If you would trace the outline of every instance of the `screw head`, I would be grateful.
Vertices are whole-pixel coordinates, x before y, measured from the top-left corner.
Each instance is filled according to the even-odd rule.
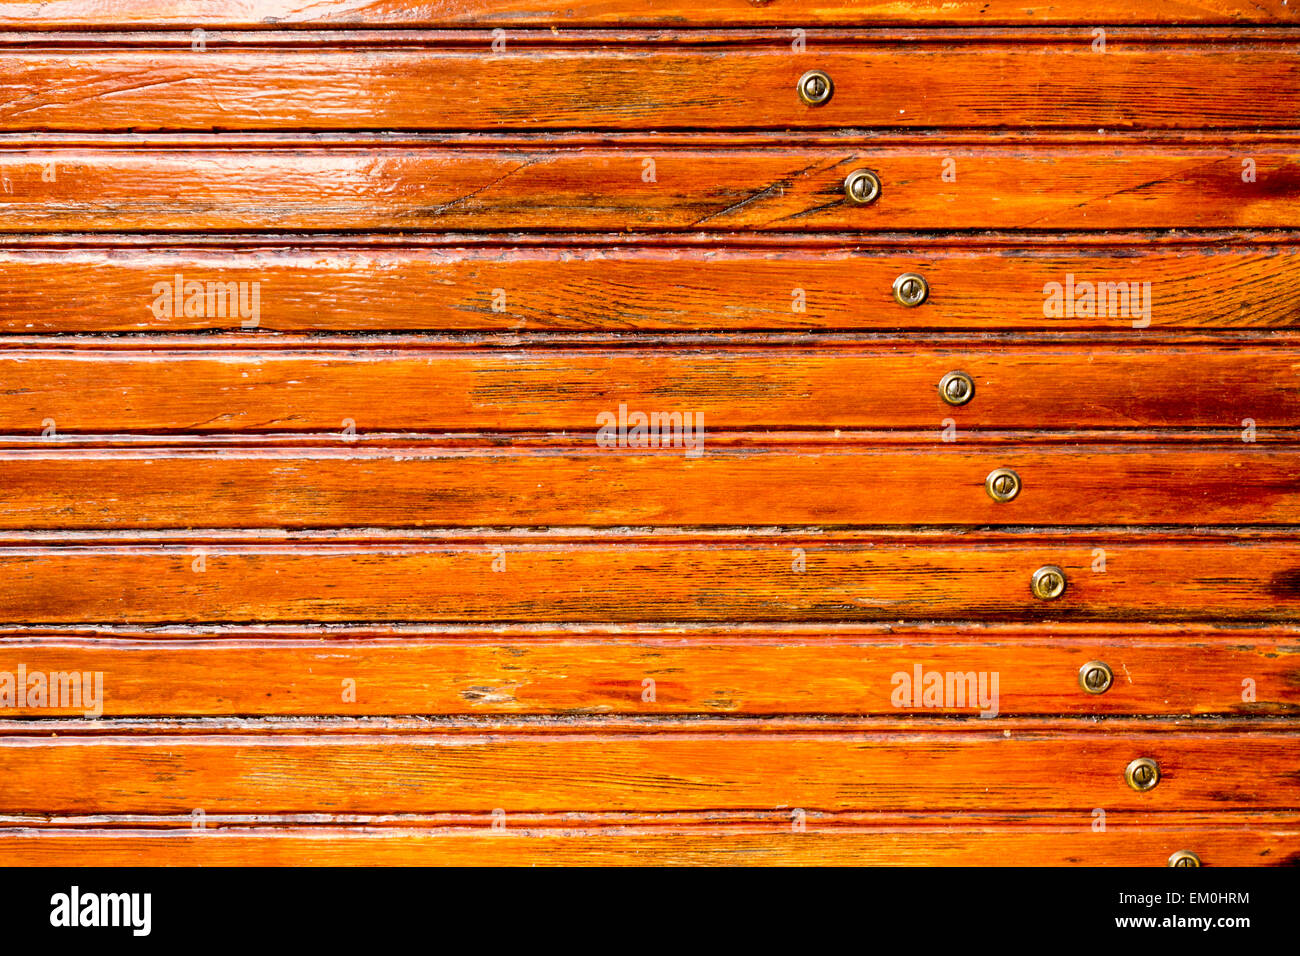
[[[892,286],[893,296],[898,303],[906,307],[916,307],[925,302],[928,296],[929,288],[927,280],[921,275],[914,273],[904,273],[896,278]]]
[[[1125,779],[1129,786],[1136,791],[1143,792],[1151,790],[1160,782],[1160,772],[1157,763],[1152,758],[1142,757],[1134,760],[1128,765],[1125,771]]]
[[[998,468],[988,474],[985,484],[987,493],[995,502],[1009,502],[1017,497],[1021,488],[1021,482],[1018,475],[1014,470],[1007,468]]]
[[[830,100],[833,93],[833,83],[828,74],[820,70],[813,70],[804,74],[797,83],[797,92],[802,102],[810,106],[817,106],[822,105]]]
[[[852,172],[845,178],[844,189],[847,200],[852,203],[862,205],[870,204],[878,198],[881,192],[881,182],[879,178],[873,171],[866,169],[860,169]]]
[[[1080,687],[1089,694],[1103,694],[1112,686],[1114,677],[1112,669],[1104,662],[1094,660],[1086,663],[1079,669],[1078,679]]]
[[[974,397],[975,387],[973,379],[970,375],[962,371],[951,371],[943,376],[938,386],[941,397],[948,405],[960,406],[969,402]]]
[[[1062,569],[1056,566],[1044,566],[1035,571],[1031,579],[1031,590],[1034,596],[1042,600],[1055,600],[1065,593],[1067,585],[1066,576]]]
[[[1187,850],[1180,850],[1175,852],[1169,857],[1168,864],[1169,867],[1201,867],[1202,863],[1199,857],[1191,851]]]

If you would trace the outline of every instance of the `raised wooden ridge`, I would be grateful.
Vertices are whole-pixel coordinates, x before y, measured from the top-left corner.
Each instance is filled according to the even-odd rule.
[[[4,232],[129,232],[458,230],[725,231],[733,230],[820,231],[1033,229],[1293,228],[1300,208],[1300,148],[1269,144],[1224,146],[1118,143],[1107,149],[1085,146],[966,145],[947,147],[923,138],[919,144],[824,148],[662,146],[657,149],[540,145],[509,152],[487,146],[398,148],[334,144],[300,148],[59,148],[37,144],[0,150],[0,178],[8,183],[0,205]],[[848,203],[844,195],[844,177],[858,168],[874,169],[883,183],[881,197],[869,207]],[[955,181],[944,182],[945,163],[957,169]],[[654,183],[643,178],[654,161]]]
[[[1300,15],[1286,0],[1061,0],[1045,5],[1028,5],[1022,0],[819,0],[810,3],[779,0],[758,5],[749,0],[671,0],[649,4],[641,0],[569,0],[560,9],[531,0],[331,0],[307,3],[295,0],[118,0],[109,7],[91,0],[8,0],[0,5],[0,27],[21,29],[209,27],[279,29],[299,27],[592,27],[773,26],[802,27],[879,24],[963,24],[994,25],[1057,23],[1096,25],[1165,23],[1178,24],[1296,23]]]
[[[624,811],[655,812],[800,808],[806,811],[1047,811],[1138,810],[1293,809],[1300,784],[1282,756],[1295,747],[1294,725],[1279,719],[1252,731],[1214,733],[1097,728],[1089,736],[1014,730],[970,717],[982,726],[939,732],[810,732],[775,734],[731,728],[718,732],[549,734],[251,735],[104,737],[0,737],[0,767],[7,782],[0,800],[0,813],[80,814],[297,813],[386,814],[397,811],[478,813]],[[1137,756],[1150,756],[1162,766],[1160,785],[1138,794],[1124,783],[1124,767]]]
[[[822,446],[709,447],[694,458],[677,449],[601,449],[591,440],[566,447],[412,447],[202,448],[130,447],[115,449],[32,448],[0,450],[0,529],[16,531],[202,528],[345,528],[609,526],[816,526],[1255,525],[1300,523],[1300,449],[1276,444],[1068,446],[1033,448],[987,444],[974,449],[935,440],[931,446],[850,443],[827,438]],[[985,480],[994,468],[1014,468],[1023,490],[1011,502],[996,502],[986,493]]]
[[[1161,330],[1295,329],[1300,326],[1300,292],[1291,278],[1300,265],[1300,245],[1230,245],[1012,246],[990,250],[926,243],[880,248],[848,240],[835,247],[697,248],[689,245],[596,247],[571,243],[394,247],[279,246],[74,248],[21,247],[11,243],[0,249],[0,333],[32,337],[53,333],[251,331],[287,333],[332,332],[674,332],[739,330],[986,331],[1128,330],[1147,338]],[[918,308],[903,308],[892,298],[891,283],[903,272],[921,273],[931,286],[928,300]],[[213,283],[236,283],[234,301],[208,315],[205,291]],[[181,308],[153,308],[178,274],[182,277]],[[1093,291],[1092,307],[1065,308],[1067,286],[1083,296],[1085,282]],[[1124,283],[1129,308],[1112,310],[1108,284]],[[204,292],[204,308],[185,311],[187,281]],[[1103,308],[1096,308],[1095,291],[1101,285]],[[1050,300],[1059,285],[1061,309]]]
[[[593,441],[602,422],[617,430],[620,412],[692,413],[705,431],[785,429],[926,429],[955,441],[967,429],[1237,428],[1247,443],[1250,429],[1300,427],[1294,346],[1250,344],[1174,347],[1049,345],[1008,348],[927,347],[919,342],[910,348],[837,349],[737,347],[694,350],[572,348],[543,350],[358,350],[347,352],[242,349],[129,351],[82,349],[0,350],[0,430],[9,434],[140,433],[333,432],[346,442],[348,431],[569,431]],[[954,369],[967,372],[975,381],[975,398],[959,408],[940,398],[938,382]],[[673,447],[686,448],[685,419]]]
[[[776,37],[769,47],[696,50],[532,49],[520,54],[472,48],[455,51],[399,50],[188,50],[0,50],[0,129],[8,131],[307,130],[711,129],[976,128],[1020,125],[1043,129],[1243,128],[1256,129],[1300,127],[1300,34],[1289,45],[1114,43],[1098,54],[1085,35],[1070,46],[947,44],[934,48],[898,44],[874,50],[821,43],[808,53],[792,54],[787,37]],[[836,88],[830,102],[812,109],[795,94],[799,77],[812,67],[828,72]]]
[[[1225,535],[1198,541],[1114,533],[1017,540],[912,535],[893,538],[838,534],[738,535],[732,532],[706,537],[567,536],[555,533],[525,539],[506,535],[468,540],[293,541],[239,544],[194,542],[163,545],[45,543],[0,547],[0,569],[9,585],[0,596],[0,620],[12,623],[71,624],[90,622],[134,624],[352,622],[655,622],[933,620],[1295,621],[1300,594],[1294,536],[1260,537]],[[1061,567],[1070,587],[1059,601],[1040,601],[1030,594],[1030,575],[1045,564]]]
[[[95,699],[51,699],[46,706],[7,709],[12,718],[73,717],[100,708],[103,717],[262,715],[274,716],[424,714],[782,714],[969,715],[991,707],[972,698],[956,709],[926,708],[922,699],[893,700],[899,674],[976,674],[998,673],[998,723],[1015,714],[1268,714],[1300,716],[1300,633],[1288,628],[1202,628],[1059,625],[1020,626],[987,626],[650,628],[467,628],[327,629],[99,629],[93,632],[10,631],[0,643],[0,672],[102,674],[102,693]],[[1103,695],[1087,694],[1078,686],[1078,668],[1091,659],[1108,663],[1117,682]]]

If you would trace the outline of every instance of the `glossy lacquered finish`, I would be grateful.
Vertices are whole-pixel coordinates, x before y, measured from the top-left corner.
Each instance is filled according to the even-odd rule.
[[[797,2],[581,0],[547,11],[532,0],[0,2],[0,863],[16,864],[588,863],[1254,865],[1300,860],[1300,630],[1300,76],[1296,3],[1268,2]]]
[[[0,545],[0,572],[11,585],[0,597],[0,622],[54,624],[101,622],[133,624],[281,622],[651,622],[952,620],[1295,621],[1300,598],[1295,535],[1221,535],[1206,537],[1085,533],[974,538],[942,534],[790,533],[671,534],[548,532],[529,534],[330,535],[215,541],[207,533],[178,534],[165,544],[66,538]],[[1045,600],[1031,585],[1042,567],[1059,568],[1069,588]]]
[[[0,247],[0,330],[11,337],[52,333],[147,332],[156,335],[224,330],[240,333],[407,333],[650,332],[683,334],[737,331],[1013,331],[1027,333],[1100,330],[1135,333],[1133,343],[1162,330],[1293,330],[1300,326],[1300,291],[1293,280],[1300,258],[1295,241],[1236,234],[1217,243],[1120,240],[1102,244],[1086,233],[998,243],[971,238],[879,240],[776,237],[761,245],[684,244],[677,236],[659,237],[655,245],[629,243],[624,236],[546,237],[524,246],[469,236],[436,238],[422,245],[374,236],[290,245],[283,240],[224,239],[196,248],[191,240],[160,237],[70,248],[14,239]],[[905,309],[892,291],[900,275],[919,274],[929,287],[923,303]],[[205,307],[210,283],[236,283],[236,296],[224,309]],[[176,308],[175,277],[182,277],[181,308]],[[203,308],[183,308],[200,291]],[[258,344],[275,345],[276,336],[260,335]]]
[[[374,529],[526,527],[667,527],[738,528],[757,526],[1069,526],[1180,525],[1192,518],[1200,526],[1291,525],[1300,502],[1300,454],[1290,444],[1071,444],[1034,447],[971,438],[947,444],[936,433],[907,445],[806,433],[802,443],[739,444],[705,432],[699,457],[689,457],[674,449],[602,449],[569,442],[508,448],[479,441],[458,446],[362,443],[264,448],[219,444],[197,449],[151,445],[109,448],[14,447],[1,450],[0,529],[10,533],[190,529]]]
[[[742,721],[683,720],[664,730],[627,722],[578,720],[478,724],[409,721],[371,728],[287,723],[270,734],[243,735],[237,722],[212,735],[197,726],[186,732],[83,734],[70,727],[55,742],[25,733],[0,736],[0,769],[10,781],[0,804],[3,813],[72,817],[118,814],[190,815],[198,804],[206,814],[302,816],[326,809],[334,814],[453,813],[491,820],[493,813],[667,813],[799,808],[809,812],[1072,811],[1085,826],[1095,808],[1131,811],[1277,810],[1294,806],[1298,787],[1293,768],[1277,758],[1295,736],[1292,722],[1225,721],[1207,731],[1184,722],[1152,729],[1147,721],[1115,721],[1100,729],[1076,722],[1009,719],[1001,723],[973,717],[961,723],[864,719],[850,722]],[[1160,784],[1142,793],[1127,784],[1124,772],[1134,758],[1154,755],[1161,765]]]
[[[1027,7],[1023,0],[824,0],[813,2],[778,0],[756,4],[751,0],[671,0],[649,4],[642,0],[569,0],[561,8],[531,0],[333,0],[306,3],[301,0],[255,0],[233,4],[230,0],[116,0],[111,5],[91,0],[10,0],[0,4],[0,27],[56,30],[71,27],[226,27],[264,30],[281,26],[356,27],[533,27],[671,27],[728,26],[789,27],[868,24],[957,24],[966,25],[1135,23],[1140,24],[1294,24],[1298,13],[1284,0],[1059,0],[1048,5]]]
[[[718,49],[529,49],[523,52],[392,50],[277,51],[179,50],[0,52],[0,88],[41,91],[0,108],[0,127],[10,130],[413,129],[748,129],[1002,126],[1007,111],[1040,128],[1175,128],[1189,125],[1239,128],[1247,111],[1258,127],[1286,126],[1300,110],[1298,44],[1160,46],[1115,41],[1102,56],[1090,48],[1089,39],[1076,37],[1051,44],[995,47],[985,44],[855,50],[822,41],[810,54],[792,55],[787,39],[719,54]],[[814,110],[799,92],[802,75],[813,65],[832,79],[835,91]],[[429,109],[431,97],[455,108]]]
[[[11,434],[293,432],[335,433],[343,444],[357,432],[444,431],[517,431],[578,433],[593,447],[604,416],[636,413],[690,414],[702,448],[709,430],[910,428],[932,430],[937,443],[960,441],[961,429],[1106,428],[1120,416],[1130,428],[1206,427],[1238,430],[1244,447],[1254,442],[1250,428],[1297,428],[1300,422],[1294,345],[1250,344],[1153,347],[1054,345],[943,348],[919,340],[913,347],[663,349],[646,348],[254,350],[80,348],[0,351],[0,376],[10,390],[0,397],[0,428]],[[974,395],[953,403],[940,396],[939,382],[956,369],[974,381]],[[677,435],[679,449],[696,437]]]
[[[110,148],[102,137],[92,145],[0,151],[0,176],[11,183],[0,204],[4,232],[474,230],[710,231],[856,231],[954,229],[1293,229],[1300,214],[1300,139],[1234,140],[1233,146],[1098,137],[1065,145],[1009,145],[990,135],[946,148],[929,137],[899,137],[811,148],[729,138],[708,149],[681,141],[608,145],[508,140],[495,147],[481,139],[450,146],[432,139],[401,149],[358,138],[323,149],[317,139],[286,135],[279,146],[222,147],[212,135],[196,140],[193,149],[162,149],[155,138],[128,149]],[[865,206],[845,196],[845,177],[864,168],[880,179],[879,198]]]
[[[188,717],[254,716],[305,717],[324,713],[355,717],[382,717],[390,713],[491,714],[618,714],[657,717],[698,714],[933,715],[935,699],[902,691],[939,674],[958,676],[962,705],[944,713],[985,719],[1047,712],[1087,716],[1196,714],[1300,716],[1300,634],[1293,625],[1279,627],[1053,623],[1048,625],[822,624],[687,626],[375,626],[336,628],[327,639],[313,626],[101,627],[37,631],[9,628],[0,651],[0,671],[103,673],[103,716],[149,718],[159,712]],[[15,707],[13,717],[82,717],[86,702],[67,700],[45,708]],[[1109,670],[1113,680],[1101,690],[1081,686],[1080,674],[1087,664]],[[998,674],[996,715],[988,676]]]

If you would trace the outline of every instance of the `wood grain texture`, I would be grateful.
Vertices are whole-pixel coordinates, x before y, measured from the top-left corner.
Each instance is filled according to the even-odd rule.
[[[1300,607],[1300,564],[1294,539],[1226,537],[1162,540],[1119,533],[1002,540],[986,537],[880,536],[841,534],[706,536],[495,536],[364,543],[296,541],[259,544],[206,543],[201,535],[190,545],[73,544],[11,545],[0,549],[0,570],[7,585],[0,597],[0,622],[33,624],[267,622],[651,622],[943,620],[1216,620],[1295,621]],[[1042,602],[1030,593],[1030,575],[1043,564],[1064,569],[1070,588],[1059,600]],[[1105,573],[1092,570],[1099,557],[1105,558]]]
[[[1151,427],[1282,428],[1300,426],[1300,361],[1293,346],[1243,344],[1202,347],[1043,346],[983,349],[917,345],[911,348],[548,349],[373,349],[342,352],[235,349],[137,350],[47,349],[0,351],[0,431],[18,435],[110,432],[336,432],[345,443],[344,431],[569,431],[595,446],[597,429],[625,405],[629,413],[692,413],[706,449],[708,430],[839,428],[933,429],[937,442],[947,421],[959,429],[1016,429]],[[953,370],[966,371],[975,381],[975,397],[956,409],[941,399],[937,383]]]
[[[708,863],[1162,864],[1181,848],[1214,865],[1300,863],[1300,548],[1300,336],[1300,232],[1300,10],[1279,0],[1063,0],[1038,10],[1015,0],[579,1],[548,11],[532,0],[321,0],[0,1],[0,694],[0,862],[129,864]],[[709,437],[694,449],[601,449],[596,427],[618,410],[693,415]],[[1141,306],[1045,311],[1052,282],[1149,288]],[[256,315],[158,300],[184,280],[258,287]],[[832,74],[836,95],[820,109],[799,103],[795,81],[813,67]],[[882,197],[865,208],[844,201],[845,174],[865,167],[881,176]],[[939,400],[938,379],[959,368],[975,378],[975,400],[958,409]],[[958,697],[899,700],[899,678],[938,674]],[[992,503],[983,482],[995,467],[1015,468],[1024,486],[1015,502]],[[902,271],[927,277],[930,300],[906,310],[889,293]],[[1053,603],[1031,595],[1032,572],[1060,565],[1069,589]],[[1139,755],[1159,761],[1160,786],[1137,794],[1122,775]],[[1114,687],[1090,696],[1077,683],[1085,660],[1112,666]],[[76,674],[96,685],[96,700],[59,698]],[[31,697],[31,675],[46,676],[56,698]]]
[[[831,442],[817,445],[711,448],[695,459],[675,449],[641,451],[579,447],[444,447],[242,448],[12,449],[0,451],[0,530],[109,530],[189,528],[296,529],[438,527],[798,526],[881,526],[1300,525],[1300,450],[1291,445],[1140,445],[1025,448],[998,444],[975,447],[936,442],[932,448]],[[1022,489],[1012,502],[995,502],[984,489],[987,475],[996,468],[1014,469]]]
[[[1016,820],[989,822],[981,826],[951,820],[947,826],[896,825],[819,827],[815,822],[796,832],[791,823],[706,825],[687,828],[631,826],[597,828],[575,824],[545,828],[509,826],[494,831],[487,822],[477,827],[213,827],[205,829],[13,829],[0,831],[0,864],[7,866],[63,866],[71,859],[92,866],[297,866],[420,865],[465,866],[664,865],[687,866],[788,865],[989,867],[991,860],[1003,865],[1161,867],[1173,852],[1192,848],[1206,866],[1287,866],[1300,859],[1300,824],[1287,815],[1230,817],[1201,825],[1183,825],[1181,815],[1138,826],[1126,825],[1127,815],[1115,813],[1106,832],[1091,832],[1089,819],[1066,816],[1034,827]]]
[[[1300,149],[1235,137],[1231,146],[1104,144],[1064,146],[879,145],[801,149],[787,147],[712,149],[660,145],[622,148],[361,148],[333,147],[196,149],[33,147],[0,151],[0,228],[5,232],[340,230],[753,230],[1291,228],[1300,217]],[[867,207],[844,200],[843,179],[859,167],[873,169],[884,183],[880,199]],[[1254,163],[1254,181],[1245,181],[1246,161]],[[649,159],[654,161],[654,182],[645,181]],[[943,180],[945,169],[955,169],[955,181]]]
[[[513,734],[508,732],[388,735],[244,735],[112,737],[0,737],[0,770],[7,784],[0,796],[0,812],[8,814],[230,814],[375,814],[452,812],[484,815],[541,812],[770,810],[841,811],[1075,811],[1085,816],[1093,810],[1197,811],[1293,808],[1300,786],[1287,757],[1298,740],[1290,723],[1247,732],[1145,731],[1129,726],[1117,734],[1100,725],[1082,733],[1006,729],[969,717],[976,726],[891,732],[856,731]],[[1125,784],[1124,768],[1139,755],[1155,759],[1162,770],[1159,786],[1140,794]]]
[[[0,53],[0,130],[204,130],[731,129],[1003,127],[1013,115],[1016,125],[1044,128],[1260,128],[1300,126],[1300,44],[1252,47],[1243,44],[1162,46],[1116,41],[1099,54],[1086,36],[1060,45],[1020,46],[980,44],[898,45],[874,50],[819,44],[812,53],[792,53],[788,35],[778,34],[766,48],[527,50],[494,53],[486,40],[480,50],[251,51],[133,50]],[[822,107],[807,107],[795,93],[799,77],[815,66],[833,78],[835,93]]]
[[[381,716],[392,714],[750,714],[967,715],[993,709],[968,696],[963,707],[933,708],[912,699],[894,700],[898,674],[968,674],[997,676],[997,714],[1151,715],[1206,714],[1300,715],[1300,634],[1293,629],[1212,629],[999,625],[972,627],[897,625],[872,629],[844,626],[576,629],[520,628],[486,630],[413,628],[345,634],[309,628],[283,632],[201,629],[169,633],[106,631],[93,636],[9,633],[0,644],[0,673],[102,674],[102,692],[96,700],[93,675],[80,696],[51,694],[40,706],[5,706],[9,718],[77,716],[99,709],[104,718],[156,715]],[[1077,681],[1079,667],[1091,660],[1105,661],[1117,676],[1114,685],[1101,696],[1083,692]]]
[[[116,0],[110,5],[90,0],[8,0],[0,5],[0,28],[55,29],[86,26],[267,28],[293,26],[353,27],[368,26],[409,27],[532,27],[629,26],[662,27],[770,25],[797,27],[873,24],[943,24],[988,25],[1052,23],[1149,24],[1293,23],[1298,13],[1286,0],[1058,0],[1045,6],[1019,0],[769,0],[760,4],[743,0],[570,0],[558,8],[531,0],[324,0],[309,3],[293,0]]]
[[[833,330],[1133,330],[1135,323],[1151,329],[1293,329],[1300,325],[1300,292],[1292,278],[1300,267],[1300,249],[1293,245],[1082,248],[1014,247],[988,251],[961,247],[874,249],[848,243],[828,248],[711,249],[580,245],[416,248],[72,249],[0,248],[0,334],[39,335],[52,333],[245,331],[252,320],[227,307],[156,316],[154,285],[176,279],[206,283],[245,283],[247,305],[257,284],[256,328],[268,332],[421,332]],[[1129,310],[1105,309],[1047,309],[1052,282],[1064,286],[1072,275],[1076,283],[1150,283],[1149,313],[1130,295]],[[904,308],[892,298],[892,282],[906,271],[922,274],[930,284],[929,299],[920,307]]]

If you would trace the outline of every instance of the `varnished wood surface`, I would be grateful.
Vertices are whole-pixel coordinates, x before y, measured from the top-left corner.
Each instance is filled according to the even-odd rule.
[[[273,539],[266,543],[208,543],[201,534],[188,544],[73,543],[13,544],[0,548],[0,621],[13,623],[402,622],[531,622],[963,620],[1215,620],[1295,621],[1300,603],[1300,565],[1293,537],[1180,539],[1112,533],[1013,537],[835,534],[747,534],[730,532],[713,535],[495,535],[364,542]],[[1058,601],[1041,601],[1030,594],[1030,575],[1044,564],[1064,569],[1070,588]],[[1103,550],[1106,571],[1092,570]]]
[[[1285,755],[1295,752],[1295,728],[1285,721],[1247,731],[1143,730],[1139,724],[1073,733],[966,718],[962,727],[917,727],[902,732],[809,728],[776,733],[748,730],[654,732],[511,733],[505,730],[454,734],[206,735],[0,737],[0,768],[5,780],[0,809],[5,814],[187,814],[196,809],[215,814],[344,814],[537,812],[770,810],[841,811],[1077,811],[1086,816],[1092,809],[1194,811],[1293,808],[1300,785]],[[1139,756],[1154,758],[1162,768],[1159,786],[1139,794],[1125,783],[1124,768]]]
[[[560,144],[514,149],[426,147],[415,149],[301,145],[259,149],[59,148],[37,145],[0,151],[0,177],[9,184],[0,196],[0,229],[6,232],[337,230],[753,230],[1293,228],[1300,210],[1300,147],[1236,138],[1231,146],[1106,143],[1066,146],[899,144],[891,141],[865,147],[703,149],[689,146],[562,148]],[[847,203],[843,179],[859,167],[875,170],[882,182],[882,196],[869,207]],[[944,181],[945,167],[957,170],[953,181]]]
[[[902,674],[915,683],[915,672],[966,675],[998,675],[997,714],[1300,714],[1300,633],[1290,628],[1205,628],[1072,625],[1040,626],[789,626],[782,627],[636,628],[353,629],[343,633],[320,630],[196,629],[142,632],[124,629],[82,633],[11,632],[0,643],[0,672],[101,674],[103,718],[154,715],[382,716],[386,714],[791,714],[968,715],[991,708],[971,698],[964,707],[930,708],[919,698],[893,699]],[[1087,694],[1078,686],[1078,668],[1095,659],[1111,666],[1116,682],[1103,695]],[[5,708],[11,718],[83,715],[86,701],[46,700],[50,706]]]
[[[238,830],[108,831],[30,830],[0,834],[0,858],[6,866],[60,866],[72,858],[94,866],[360,866],[566,866],[760,866],[988,866],[993,859],[1005,865],[1064,866],[1160,866],[1174,852],[1193,847],[1205,866],[1287,866],[1295,863],[1300,832],[1293,821],[1268,827],[1252,823],[1166,829],[1127,829],[1099,835],[1072,825],[1042,830],[990,825],[986,830],[944,829],[818,830],[798,832],[784,827],[706,827],[685,831],[662,829],[583,830],[576,827],[547,830],[383,830],[271,827]]]
[[[0,862],[8,866],[58,866],[73,858],[87,865],[113,866],[492,865],[695,865],[989,866],[992,860],[1004,865],[1161,867],[1173,852],[1192,848],[1206,866],[1293,865],[1300,856],[1300,825],[1289,815],[1253,816],[1188,824],[1180,817],[1135,826],[1127,824],[1128,815],[1116,814],[1107,830],[1095,832],[1078,817],[1055,818],[1039,826],[993,819],[980,828],[954,819],[945,827],[895,825],[820,827],[806,822],[800,831],[791,822],[726,826],[597,828],[574,823],[546,828],[509,826],[494,830],[487,821],[478,826],[433,828],[301,827],[258,827],[187,829],[74,829],[40,828],[0,831]]]
[[[600,449],[592,443],[514,449],[497,445],[377,447],[43,449],[39,446],[0,450],[0,530],[66,530],[451,527],[798,526],[1266,525],[1300,524],[1300,450],[1288,444],[1070,446],[1033,448],[963,442],[897,446],[837,441],[791,446],[709,448],[706,434],[703,454],[691,458],[678,449]],[[986,493],[985,478],[996,468],[1012,468],[1021,479],[1021,492],[1011,502],[996,502]]]
[[[916,344],[910,348],[728,348],[671,350],[642,348],[534,349],[362,349],[328,352],[244,349],[196,350],[45,349],[0,351],[0,431],[20,435],[104,433],[334,432],[345,442],[345,432],[440,431],[566,431],[594,445],[601,414],[690,412],[708,430],[835,428],[933,429],[936,440],[958,440],[965,429],[1140,428],[1239,428],[1245,445],[1249,428],[1293,428],[1300,424],[1300,359],[1293,344],[1170,347],[1049,345],[977,349]],[[956,408],[941,400],[937,383],[954,370],[966,371],[975,381],[975,398]]]
[[[155,315],[155,285],[175,280],[245,284],[247,302],[256,283],[258,298],[257,330],[287,333],[330,331],[436,332],[817,330],[1012,330],[1028,332],[1097,329],[1155,332],[1162,329],[1293,329],[1300,325],[1300,293],[1293,278],[1300,265],[1300,250],[1295,245],[1156,247],[1138,243],[1109,248],[1027,246],[988,250],[958,246],[881,249],[847,243],[827,248],[714,248],[561,244],[540,247],[451,245],[435,248],[93,248],[0,247],[0,333],[33,336],[51,333],[241,331],[253,321],[233,312]],[[1127,283],[1130,291],[1130,310],[1094,309],[1053,311],[1048,303],[1053,282],[1064,288],[1071,276],[1075,283]],[[892,282],[906,271],[922,274],[930,284],[929,298],[921,307],[903,308],[892,298]],[[1143,283],[1149,284],[1149,312],[1144,310]]]
[[[1058,44],[902,44],[875,50],[820,44],[810,53],[792,56],[788,35],[781,33],[764,48],[621,51],[601,48],[494,53],[489,47],[456,52],[431,50],[297,51],[154,50],[80,51],[64,49],[0,54],[0,130],[564,129],[728,129],[1004,127],[1012,114],[1019,125],[1040,128],[1267,128],[1300,126],[1300,45],[1190,44],[1171,46],[1117,41],[1098,53],[1086,37]],[[795,94],[799,77],[815,67],[834,80],[834,96],[819,108],[808,107]]]
[[[352,28],[362,26],[415,27],[547,27],[618,26],[675,27],[704,25],[805,27],[826,25],[931,24],[994,25],[1048,23],[1200,24],[1296,22],[1298,14],[1288,0],[1060,0],[1044,5],[1012,0],[776,0],[756,4],[750,0],[670,0],[651,4],[641,0],[570,0],[559,7],[528,0],[334,0],[306,3],[299,0],[117,0],[110,4],[87,0],[8,0],[0,5],[0,28],[53,29],[88,26],[261,28],[311,26]]]
[[[102,678],[102,700],[6,701],[0,717],[0,863],[170,863],[1164,863],[1179,848],[1213,865],[1300,861],[1295,744],[1300,737],[1297,266],[1300,159],[1297,10],[1274,0],[1063,1],[1038,10],[1010,0],[792,2],[580,0],[554,11],[527,0],[397,4],[382,0],[171,0],[0,2],[0,677]],[[598,415],[619,410],[704,416],[700,452],[597,448]],[[157,310],[158,288],[180,280],[257,284],[258,316]],[[1150,283],[1150,310],[1045,312],[1051,283]],[[898,700],[898,677],[932,674],[997,682],[993,700]],[[881,175],[882,197],[866,208],[844,202],[844,175],[864,167]],[[832,74],[836,95],[818,109],[798,102],[795,80],[814,67]],[[975,400],[957,409],[939,401],[938,378],[958,368],[975,377]],[[931,298],[917,310],[894,303],[889,286],[902,271],[926,276]],[[1048,563],[1065,569],[1069,588],[1058,602],[1034,598],[1029,576]],[[1014,467],[1024,484],[1015,502],[992,503],[983,482],[994,467]],[[1160,786],[1136,794],[1122,773],[1140,755],[1160,762]],[[1088,659],[1113,667],[1114,687],[1091,696],[1077,682]]]

